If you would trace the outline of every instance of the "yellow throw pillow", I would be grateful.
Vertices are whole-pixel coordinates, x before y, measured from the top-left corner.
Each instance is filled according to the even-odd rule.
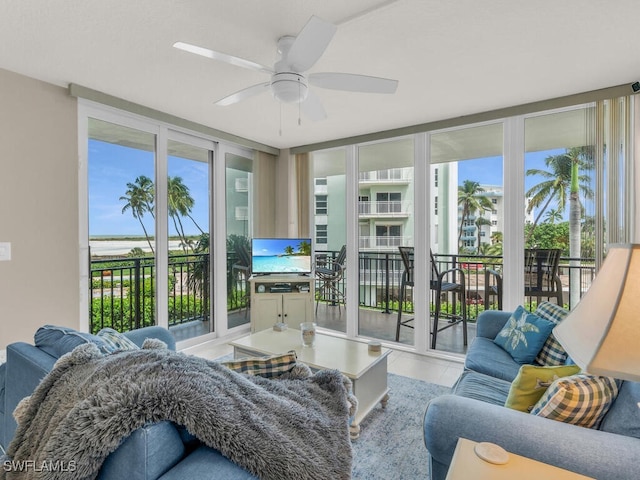
[[[581,368],[576,365],[558,366],[546,366],[524,365],[521,366],[518,374],[511,385],[507,399],[505,403],[505,407],[529,413],[551,384],[557,379],[573,375],[579,373]]]

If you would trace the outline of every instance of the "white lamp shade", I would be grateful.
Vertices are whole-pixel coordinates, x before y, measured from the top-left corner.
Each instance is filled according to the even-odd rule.
[[[640,245],[611,245],[604,264],[596,276],[590,288],[578,304],[560,324],[554,328],[553,334],[576,364],[589,374],[606,376],[640,382]]]

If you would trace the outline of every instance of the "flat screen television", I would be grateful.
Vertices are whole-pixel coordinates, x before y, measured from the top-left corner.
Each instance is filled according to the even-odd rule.
[[[278,274],[310,274],[312,270],[312,244],[310,238],[252,238],[252,275]]]

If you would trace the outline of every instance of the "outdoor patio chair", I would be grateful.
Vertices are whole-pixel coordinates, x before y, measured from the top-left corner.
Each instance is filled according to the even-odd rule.
[[[558,305],[563,306],[563,293],[561,280],[559,274],[559,262],[561,254],[561,249],[525,249],[524,297],[535,297],[538,304],[542,298],[550,299],[554,298]],[[501,273],[488,269],[485,273],[485,309],[490,309],[491,297],[497,296],[498,310],[502,310],[503,281]]]
[[[316,260],[315,273],[319,286],[316,292],[316,316],[320,299],[328,301],[333,305],[337,304],[341,314],[341,303],[346,303],[346,298],[343,287],[341,283],[344,277],[344,273],[346,268],[346,245],[343,245],[337,256],[333,257],[324,255]]]
[[[468,340],[466,304],[465,272],[459,268],[454,268],[440,272],[433,254],[430,249],[431,278],[430,283],[430,289],[435,299],[432,314],[433,320],[431,332],[431,348],[436,349],[437,333],[462,322],[463,328],[463,342],[466,347]],[[396,341],[399,341],[400,331],[401,326],[415,328],[410,323],[414,318],[402,320],[402,306],[405,300],[407,286],[414,287],[414,264],[413,257],[414,251],[413,247],[398,247],[403,262],[404,268],[399,295],[399,303],[396,334]],[[450,312],[442,312],[442,302],[443,296],[447,297],[450,292],[454,295]],[[460,303],[461,313],[456,314],[456,295]],[[442,317],[449,320],[444,326],[440,326],[439,322]],[[454,282],[445,281],[454,276]],[[455,281],[455,275],[459,274],[459,280]]]

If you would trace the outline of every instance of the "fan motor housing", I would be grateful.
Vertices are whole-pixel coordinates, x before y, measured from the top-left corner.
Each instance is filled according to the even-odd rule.
[[[298,103],[304,101],[308,95],[308,86],[306,78],[303,74],[292,72],[280,72],[272,75],[271,82],[271,87],[274,98],[282,102],[289,103]]]

